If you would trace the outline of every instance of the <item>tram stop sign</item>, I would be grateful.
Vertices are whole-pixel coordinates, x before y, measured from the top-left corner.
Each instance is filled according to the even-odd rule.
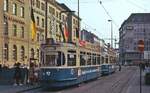
[[[138,50],[141,52],[145,51],[144,50],[144,41],[143,40],[139,40],[138,43]]]

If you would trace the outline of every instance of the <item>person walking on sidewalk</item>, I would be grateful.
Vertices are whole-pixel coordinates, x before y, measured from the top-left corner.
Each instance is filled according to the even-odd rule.
[[[34,63],[30,63],[29,74],[29,82],[32,86],[34,84],[35,78],[35,74],[34,76],[35,70]]]
[[[119,71],[121,71],[121,65],[119,63]]]
[[[0,80],[2,76],[1,77],[2,71],[2,65],[0,63]]]
[[[17,85],[22,85],[21,82],[21,72],[20,63],[15,63],[14,66],[15,67],[14,70],[15,70],[14,75],[15,85],[14,83],[15,87]]]

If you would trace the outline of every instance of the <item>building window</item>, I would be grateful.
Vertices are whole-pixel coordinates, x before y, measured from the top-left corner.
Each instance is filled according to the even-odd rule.
[[[15,25],[13,25],[13,36],[17,36],[17,26]]]
[[[45,4],[43,3],[41,3],[41,9],[44,10],[45,10]]]
[[[4,35],[8,35],[8,22],[6,20],[4,23]]]
[[[21,60],[24,61],[25,59],[25,51],[24,46],[21,46],[20,55],[21,53]]]
[[[14,3],[13,6],[13,14],[16,15],[17,15],[17,4]]]
[[[37,33],[37,40],[39,43],[39,33]]]
[[[35,3],[35,0],[32,0],[32,4],[34,7]]]
[[[59,28],[58,27],[60,26],[56,25],[56,32],[58,32]]]
[[[52,31],[51,33],[52,30],[51,24],[52,25],[51,20],[50,19],[49,24],[49,32],[51,35]]]
[[[37,15],[37,26],[39,26],[39,17]]]
[[[8,44],[5,44],[4,47],[4,59],[8,61],[9,58],[8,53],[9,55],[8,51],[9,47],[8,49]]]
[[[56,17],[59,18],[59,14],[57,10],[56,13]]]
[[[24,7],[21,7],[20,10],[20,15],[23,19],[24,17]]]
[[[42,19],[42,27],[44,27],[44,19]]]
[[[65,21],[65,17],[66,16],[62,15],[62,21]]]
[[[54,16],[55,14],[55,9],[49,6],[49,13],[53,14]]]
[[[40,8],[40,1],[38,0],[36,0],[36,7],[39,8]]]
[[[44,41],[44,35],[42,33],[41,40],[42,41]]]
[[[13,55],[12,55],[14,60],[17,61],[17,46],[15,45],[13,45]]]
[[[4,0],[4,11],[8,11],[8,0]]]
[[[73,24],[76,24],[76,22],[74,18],[73,20]]]
[[[39,59],[39,49],[37,49],[37,59]]]
[[[24,38],[24,27],[21,27],[21,38]]]
[[[34,49],[32,47],[31,52],[31,58],[34,58]]]

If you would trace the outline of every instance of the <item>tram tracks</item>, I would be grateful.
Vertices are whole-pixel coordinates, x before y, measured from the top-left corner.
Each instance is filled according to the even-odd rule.
[[[95,81],[90,84],[91,85],[86,84],[82,86],[80,86],[82,87],[78,89],[72,92],[74,93],[78,92],[79,89],[81,90],[79,91],[83,91],[78,93],[98,93],[98,92],[94,90],[98,90],[102,91],[99,93],[121,93],[122,90],[124,90],[119,87],[122,86],[123,89],[122,83],[123,84],[125,83],[123,82],[129,81],[130,77],[132,77],[133,70],[134,71],[137,69],[133,68],[125,68],[127,69],[120,72],[117,72],[117,73],[107,76],[104,77],[100,77],[100,79]],[[61,93],[71,93],[69,92],[65,92],[67,91],[63,92]],[[116,90],[116,88],[120,88],[121,89]],[[129,76],[128,77],[128,78],[125,77]],[[119,76],[120,75],[122,76]],[[124,80],[126,81],[123,81]]]
[[[66,90],[60,91],[63,93],[98,93],[93,91],[98,90],[104,91],[99,93],[115,93],[115,92],[112,92],[112,90],[115,90],[115,86],[117,87],[119,82],[122,81],[123,77],[126,77],[129,73],[131,74],[134,72],[131,70],[135,70],[132,68],[126,68],[120,72],[117,72],[111,75],[106,76],[98,78],[99,79],[88,83],[82,84],[80,85],[82,86],[75,88],[71,88],[70,90],[70,88]],[[119,92],[116,92],[116,93],[117,93]],[[122,76],[119,76],[120,75]],[[83,92],[80,92],[81,91]]]
[[[123,75],[118,79],[120,80],[118,80],[112,84],[112,85],[107,93],[123,93],[123,91],[130,82],[135,75],[135,72],[133,75],[133,71],[135,71],[135,68],[133,68],[133,70]]]

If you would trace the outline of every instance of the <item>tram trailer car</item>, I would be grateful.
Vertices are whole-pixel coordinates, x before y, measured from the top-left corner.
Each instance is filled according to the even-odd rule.
[[[63,87],[75,85],[80,83],[86,81],[97,78],[101,76],[100,59],[100,52],[96,52],[97,50],[94,52],[93,50],[89,50],[74,46],[75,45],[68,45],[64,44],[66,45],[43,45],[41,51],[41,56],[43,56],[42,60],[41,58],[40,76],[40,81],[42,86],[47,87]],[[78,62],[80,63],[77,63]]]
[[[108,75],[114,73],[116,69],[114,65],[108,64],[102,64],[101,67],[101,75]]]

